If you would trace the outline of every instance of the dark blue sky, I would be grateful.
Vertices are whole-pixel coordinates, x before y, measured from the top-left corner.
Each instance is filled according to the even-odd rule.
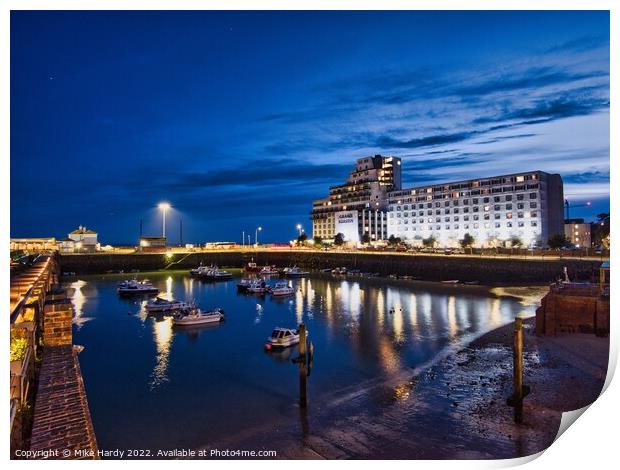
[[[402,156],[405,186],[538,169],[563,174],[566,194],[575,206],[593,200],[593,209],[574,208],[570,215],[591,217],[609,209],[609,16],[607,12],[281,12],[11,12],[11,236],[63,236],[80,224],[96,229],[103,243],[136,242],[141,217],[145,234],[158,234],[162,223],[155,204],[165,199],[175,207],[168,217],[171,242],[179,240],[179,218],[183,219],[184,241],[239,240],[242,233],[262,224],[264,241],[288,240],[295,236],[297,222],[310,231],[310,200],[325,196],[329,186],[343,181],[356,158],[378,153]]]

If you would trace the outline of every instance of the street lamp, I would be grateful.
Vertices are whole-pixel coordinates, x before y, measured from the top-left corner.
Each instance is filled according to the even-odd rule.
[[[166,213],[169,208],[170,210],[170,204],[166,202],[163,202],[158,205],[158,207],[162,212],[162,217],[163,215],[162,222],[162,238],[165,238],[166,217]]]
[[[258,226],[255,232],[255,246],[258,246],[258,232],[261,231],[262,231],[262,227]]]
[[[299,232],[299,236],[301,236],[303,230],[303,226],[302,228],[301,224],[297,224],[296,227],[296,228]]]

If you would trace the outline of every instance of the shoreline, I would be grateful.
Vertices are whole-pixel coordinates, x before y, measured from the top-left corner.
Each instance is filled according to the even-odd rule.
[[[513,410],[505,404],[512,391],[512,342],[513,322],[491,330],[431,364],[334,399],[328,404],[314,405],[311,400],[307,412],[297,408],[300,418],[299,425],[276,426],[279,439],[278,459],[507,459],[533,455],[548,448],[556,437],[563,412],[581,408],[595,401],[602,389],[606,376],[609,339],[583,334],[549,337],[535,337],[534,332],[535,317],[524,320],[524,383],[532,387],[532,393],[524,399],[524,420],[520,426],[513,422]],[[251,429],[233,438],[210,444],[202,448],[273,449],[273,440],[262,438],[262,429]]]

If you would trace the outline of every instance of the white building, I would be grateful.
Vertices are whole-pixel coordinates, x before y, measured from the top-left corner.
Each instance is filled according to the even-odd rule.
[[[329,197],[313,201],[311,217],[313,225],[313,236],[332,241],[337,233],[343,233],[346,242],[359,242],[365,233],[372,240],[379,240],[387,238],[387,196],[389,191],[401,189],[401,158],[377,155],[357,160],[353,169],[347,178],[345,184],[329,187]]]
[[[94,231],[80,225],[77,229],[68,234],[68,239],[62,240],[66,246],[65,250],[69,250],[71,244],[68,240],[74,241],[74,251],[94,252],[99,250],[99,244],[97,238],[97,232]]]
[[[517,236],[525,246],[545,246],[550,235],[564,233],[563,220],[563,183],[560,175],[536,171],[515,174],[425,186],[390,192],[388,196],[389,209],[387,231],[389,236],[393,235],[410,244],[421,245],[423,239],[434,238],[439,246],[455,248],[467,233],[475,238],[474,246],[500,246]]]

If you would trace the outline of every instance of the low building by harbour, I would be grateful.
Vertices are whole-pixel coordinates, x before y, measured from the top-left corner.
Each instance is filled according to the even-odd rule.
[[[158,252],[165,251],[167,246],[167,237],[141,237],[139,245],[138,250],[142,252]]]

